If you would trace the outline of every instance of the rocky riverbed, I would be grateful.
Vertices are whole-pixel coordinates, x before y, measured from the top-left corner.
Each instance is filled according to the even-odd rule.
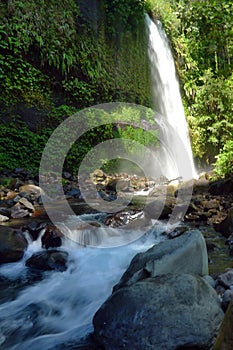
[[[94,318],[95,334],[74,345],[63,347],[69,349],[121,349],[120,345],[129,349],[154,349],[157,333],[162,331],[156,328],[155,335],[143,332],[145,319],[150,319],[151,325],[157,323],[147,307],[146,311],[139,307],[140,303],[137,295],[148,295],[148,303],[151,298],[150,289],[163,288],[163,297],[168,284],[185,298],[187,285],[191,285],[199,297],[201,304],[205,305],[204,312],[208,309],[207,302],[201,301],[201,297],[213,295],[218,316],[205,332],[210,334],[198,343],[194,340],[201,337],[197,328],[196,337],[187,339],[184,335],[190,331],[183,326],[183,335],[177,335],[175,331],[169,336],[184,339],[178,344],[168,345],[167,349],[177,349],[177,346],[198,346],[198,349],[210,349],[216,336],[219,325],[233,297],[233,178],[211,182],[207,174],[203,174],[199,179],[182,184],[178,178],[171,182],[164,178],[151,179],[123,174],[106,175],[102,170],[97,170],[85,179],[79,179],[75,176],[65,172],[62,181],[65,197],[76,215],[91,214],[98,212],[83,201],[79,183],[81,180],[92,201],[96,203],[100,201],[111,202],[118,198],[130,200],[126,208],[116,213],[103,215],[99,221],[89,219],[85,222],[77,223],[76,230],[83,232],[91,227],[94,233],[98,230],[99,225],[114,228],[120,228],[127,224],[132,227],[158,220],[168,226],[161,234],[167,242],[177,242],[192,231],[204,237],[207,263],[206,272],[194,271],[189,267],[195,266],[194,262],[203,258],[203,249],[192,248],[193,255],[181,254],[185,261],[192,257],[185,270],[185,264],[177,263],[177,254],[174,262],[178,267],[178,271],[168,264],[165,252],[163,257],[159,257],[159,264],[167,268],[158,274],[158,267],[148,268],[155,265],[144,257],[131,277],[131,284],[122,285],[119,291],[115,288],[112,296],[104,307],[109,312],[113,313],[107,322],[110,328],[103,330],[101,320],[105,317],[101,310]],[[34,253],[24,262],[28,269],[25,274],[13,282],[4,276],[0,276],[1,288],[1,303],[14,298],[18,291],[43,279],[43,274],[47,271],[55,271],[62,272],[69,268],[69,257],[63,246],[67,238],[59,227],[53,224],[44,209],[41,197],[44,190],[39,186],[38,177],[23,169],[16,169],[12,172],[3,171],[0,176],[0,264],[13,263],[24,259],[29,243],[40,242],[40,250]],[[114,298],[127,299],[136,298],[140,312],[136,308],[127,311],[129,328],[120,325],[122,319],[117,316],[121,311],[120,307],[115,311]],[[64,198],[58,196],[50,205],[54,211],[62,210]],[[192,189],[190,200],[186,203],[187,195],[179,196],[180,187]],[[179,223],[173,230],[170,222],[174,210]],[[46,182],[59,182],[55,174],[47,174]],[[118,326],[122,330],[107,342],[108,334],[112,334]],[[137,343],[136,338],[127,338],[127,334],[136,332],[141,340]],[[158,306],[160,302],[156,298],[151,305]],[[172,295],[168,295],[165,302],[169,304],[171,300]],[[190,310],[195,307],[196,301],[192,300]],[[164,320],[170,312],[168,308],[167,314],[160,315]],[[131,324],[132,318],[136,321],[136,328]],[[160,344],[163,344],[165,338],[161,335]],[[150,251],[150,261],[158,260],[155,255],[152,260]],[[187,319],[189,312],[187,307],[187,313],[182,316]],[[160,274],[168,276],[158,280]],[[178,302],[176,315],[180,313]],[[194,280],[193,274],[201,276]],[[156,343],[159,350],[163,346]],[[215,317],[208,314],[209,320]],[[200,289],[193,285],[201,285]],[[140,318],[140,313],[146,315]],[[171,324],[176,320],[170,319]],[[94,184],[96,191],[92,191]],[[182,301],[179,296],[179,302],[186,303]],[[197,308],[196,314],[201,311]],[[161,253],[161,247],[157,248]],[[116,320],[111,322],[112,317]],[[142,328],[143,334],[139,333]]]

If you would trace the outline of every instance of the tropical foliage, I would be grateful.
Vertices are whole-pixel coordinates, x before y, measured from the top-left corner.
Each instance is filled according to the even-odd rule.
[[[146,33],[144,23],[145,10],[155,19],[160,19],[170,40],[181,85],[182,94],[191,135],[193,151],[196,159],[201,165],[214,164],[217,176],[227,176],[232,173],[233,99],[233,76],[232,72],[233,52],[233,28],[232,24],[233,2],[228,0],[100,0],[92,11],[88,11],[84,1],[46,1],[12,0],[0,2],[0,116],[3,123],[0,127],[1,135],[1,167],[22,166],[21,162],[29,157],[27,139],[31,145],[35,160],[23,166],[38,166],[37,154],[41,153],[43,146],[54,128],[68,116],[86,107],[105,102],[122,101],[135,103],[151,107],[150,79],[148,66]],[[65,163],[68,168],[75,167],[93,142],[98,143],[112,136],[113,128],[107,126],[101,130],[94,129],[85,140],[80,140],[79,154],[76,150],[71,151]],[[31,130],[21,122],[22,114],[18,113],[19,106],[29,110],[33,109],[43,116],[44,123]],[[142,130],[119,126],[116,137],[132,136],[145,143],[148,136]],[[17,140],[14,151],[12,140],[14,136]],[[39,152],[34,152],[34,147],[37,143]],[[8,154],[3,146],[9,144]]]

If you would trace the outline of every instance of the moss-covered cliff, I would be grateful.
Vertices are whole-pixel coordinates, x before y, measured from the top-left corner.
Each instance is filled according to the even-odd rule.
[[[31,118],[22,109],[30,108],[32,118],[50,115],[50,122],[54,112],[55,116],[62,113],[55,111],[55,107],[62,105],[73,106],[78,109],[104,102],[117,101],[135,102],[139,104],[150,105],[150,88],[147,61],[147,52],[144,22],[144,9],[141,1],[137,0],[111,1],[102,0],[76,1],[72,0],[30,1],[12,0],[7,2],[0,2],[0,59],[1,73],[0,87],[2,92],[0,98],[2,109],[2,117],[7,114],[26,115],[26,119]]]

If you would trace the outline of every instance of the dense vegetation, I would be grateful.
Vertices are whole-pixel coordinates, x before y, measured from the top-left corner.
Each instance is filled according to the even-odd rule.
[[[146,35],[144,25],[144,12],[149,12],[153,17],[161,20],[170,39],[182,88],[183,99],[189,123],[193,149],[196,158],[202,165],[215,163],[216,175],[223,176],[232,174],[233,162],[233,117],[232,113],[233,99],[233,75],[232,71],[233,43],[232,21],[233,5],[229,0],[129,0],[74,1],[76,0],[48,1],[10,0],[12,1],[0,1],[0,118],[0,168],[28,167],[34,170],[38,168],[41,153],[48,137],[56,126],[68,116],[86,107],[101,103],[119,101],[136,103],[150,108],[150,80],[148,67]],[[93,144],[93,134],[89,134],[75,146],[65,164],[70,170],[76,169],[78,163]],[[142,138],[143,143],[147,142],[141,129],[137,128],[134,133],[125,128],[117,130],[117,136],[113,134],[113,128],[107,126],[96,132],[95,142],[100,142],[110,137],[117,137],[125,133],[133,139]],[[92,3],[91,12],[87,7]]]

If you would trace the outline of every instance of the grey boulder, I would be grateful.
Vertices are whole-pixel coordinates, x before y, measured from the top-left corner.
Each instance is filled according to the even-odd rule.
[[[160,350],[191,349],[209,349],[212,344],[214,337],[223,318],[223,312],[220,306],[220,302],[215,291],[205,280],[200,277],[189,274],[167,274],[145,279],[129,287],[122,288],[112,294],[96,313],[93,320],[94,328],[94,332],[96,339],[105,350],[117,350],[121,349],[134,350]]]
[[[171,240],[167,240],[159,244],[154,246],[145,252],[136,255],[131,262],[128,268],[123,275],[119,283],[114,287],[114,291],[124,286],[128,286],[138,281],[147,277],[154,277],[162,274],[173,273],[185,273],[196,274],[201,276],[208,275],[208,258],[205,240],[203,236],[199,230],[194,230],[190,231],[187,231],[181,236]]]

